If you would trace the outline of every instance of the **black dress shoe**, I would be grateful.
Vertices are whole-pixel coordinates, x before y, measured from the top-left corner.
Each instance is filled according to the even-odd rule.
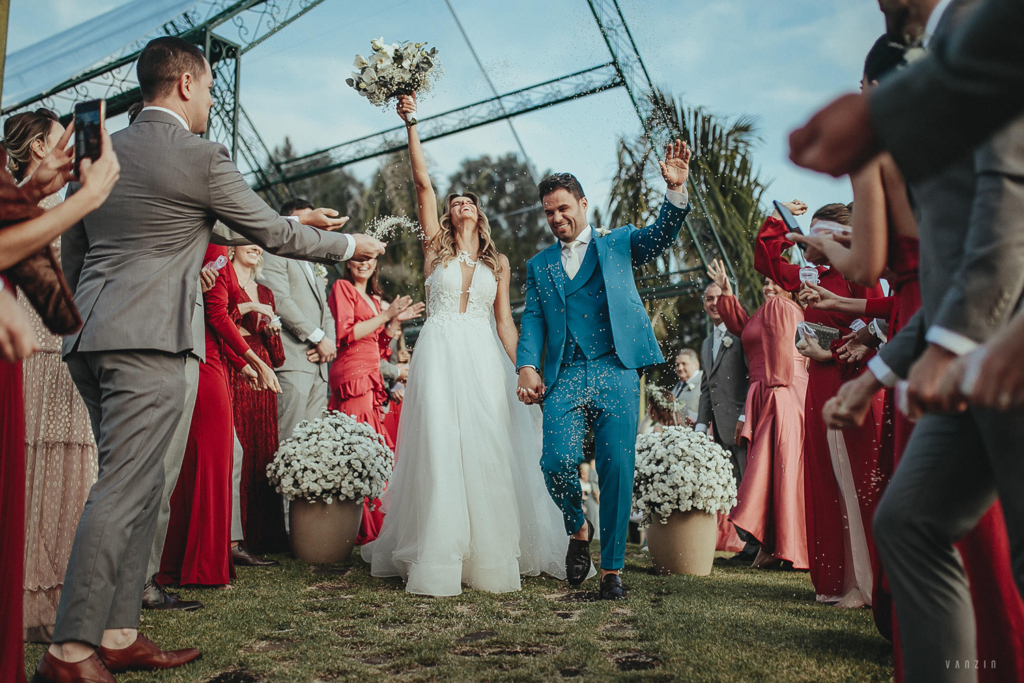
[[[623,600],[627,599],[627,593],[618,574],[607,574],[602,578],[600,586],[600,599],[605,600]]]
[[[590,520],[585,520],[588,527],[587,542],[570,538],[566,558],[566,573],[568,583],[573,586],[580,585],[587,577],[591,568],[590,544],[594,534],[594,528]]]
[[[235,566],[242,566],[265,567],[280,565],[278,561],[261,559],[240,543],[231,549],[232,560]]]
[[[183,600],[176,594],[169,593],[151,579],[145,586],[142,599],[142,605],[144,609],[161,610],[193,611],[203,608],[203,604],[198,601]]]

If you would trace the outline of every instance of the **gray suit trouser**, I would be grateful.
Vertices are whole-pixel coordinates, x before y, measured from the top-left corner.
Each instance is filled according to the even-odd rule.
[[[1019,590],[1024,588],[1024,411],[1002,413],[973,409],[960,415],[927,415],[918,422],[898,467],[877,508],[874,523],[874,535],[891,588],[901,629],[905,679],[908,683],[972,682],[977,680],[975,621],[968,581],[959,553],[952,544],[968,534],[998,497],[1002,505],[1009,537],[1014,576]],[[1003,662],[987,663],[989,668],[1005,666]]]
[[[291,436],[293,430],[302,420],[314,420],[320,418],[328,402],[328,383],[321,377],[319,372],[310,373],[298,371],[278,371],[277,375],[282,391],[278,398],[278,413],[279,439],[281,443]]]
[[[89,412],[98,448],[98,479],[90,491],[76,531],[57,614],[53,642],[81,641],[98,647],[105,629],[137,628],[140,622],[142,593],[164,484],[164,459],[182,415],[186,392],[185,361],[182,355],[145,351],[73,352],[66,357],[67,366]]]
[[[164,458],[164,484],[152,547],[147,568],[147,580],[159,573],[161,560],[170,518],[170,499],[176,485],[183,461],[198,391],[200,361],[196,356],[188,355],[185,362],[186,391],[182,416],[174,433]]]

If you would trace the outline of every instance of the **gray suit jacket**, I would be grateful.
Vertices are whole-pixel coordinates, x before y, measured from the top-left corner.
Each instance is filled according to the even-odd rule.
[[[942,173],[909,185],[917,214],[920,236],[922,308],[879,354],[896,374],[905,377],[911,364],[925,347],[925,335],[932,326],[944,328],[981,344],[1003,326],[1016,309],[1024,291],[1024,244],[1019,227],[1020,216],[1024,215],[1024,117],[1014,121],[972,153],[964,155]],[[960,0],[951,5],[938,28],[936,41],[954,31],[976,0]]]
[[[335,321],[327,303],[326,286],[322,279],[318,283],[316,277],[311,275],[302,262],[265,253],[261,281],[274,292],[277,313],[281,319],[283,328],[281,338],[285,353],[285,363],[279,370],[312,373],[319,372],[323,380],[328,380],[329,363],[311,364],[306,357],[306,352],[315,346],[306,339],[318,328],[324,331],[325,337],[334,345],[336,336]]]
[[[121,167],[121,176],[105,203],[62,237],[62,265],[84,323],[80,331],[65,338],[64,355],[77,348],[82,352],[145,349],[176,353],[191,351],[204,356],[202,337],[194,334],[192,323],[198,301],[197,279],[216,219],[269,251],[285,256],[332,262],[342,259],[351,237],[314,229],[280,217],[248,187],[222,145],[199,137],[186,130],[174,116],[158,111],[143,111],[133,124],[111,136]]]
[[[673,395],[678,402],[685,406],[685,411],[682,417],[688,417],[690,412],[697,413],[699,405],[700,391],[704,374],[703,370],[698,370],[692,378],[685,384],[681,382],[677,382],[672,391]]]
[[[873,125],[885,148],[891,152],[908,180],[926,177],[971,150],[1024,111],[1024,0],[987,0],[968,20],[956,23],[957,30],[937,31],[932,54],[909,69],[885,81],[870,97]]]
[[[713,334],[704,339],[701,352],[702,362],[705,371],[702,379],[697,424],[716,425],[719,440],[727,446],[734,446],[734,429],[739,417],[743,413],[748,389],[748,368],[740,339],[733,334],[726,335],[733,340],[731,346],[722,345],[716,358],[712,362]]]

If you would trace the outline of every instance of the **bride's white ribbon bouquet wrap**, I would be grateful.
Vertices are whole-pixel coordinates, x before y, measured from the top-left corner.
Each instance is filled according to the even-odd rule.
[[[292,437],[281,444],[273,460],[267,467],[268,478],[278,491],[289,500],[300,498],[313,502],[321,500],[329,504],[335,499],[361,502],[364,497],[379,498],[392,472],[394,456],[382,437],[369,426],[341,412],[327,412],[322,418],[311,421],[303,421],[294,429]]]
[[[650,525],[652,514],[657,514],[663,524],[672,513],[698,510],[710,513],[728,513],[736,504],[737,489],[733,475],[733,467],[726,451],[705,434],[688,427],[668,426],[662,432],[638,435],[636,446],[636,464],[634,488],[634,511],[643,516],[643,526]]]
[[[425,42],[407,42],[386,44],[383,37],[371,41],[372,53],[367,57],[357,54],[353,63],[355,70],[345,82],[376,106],[383,107],[396,100],[401,95],[421,94],[428,92],[443,72],[437,54],[437,48],[427,48]],[[410,123],[415,123],[415,116],[410,116]]]

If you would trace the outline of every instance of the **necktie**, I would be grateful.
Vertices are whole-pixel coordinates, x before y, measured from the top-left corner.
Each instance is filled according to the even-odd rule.
[[[721,348],[721,344],[723,336],[723,333],[721,329],[716,327],[714,331],[712,361],[716,360]]]
[[[579,240],[576,240],[563,246],[563,251],[566,256],[566,262],[564,267],[569,279],[573,279],[579,270],[580,266],[580,259],[578,251],[578,247],[582,244]]]

